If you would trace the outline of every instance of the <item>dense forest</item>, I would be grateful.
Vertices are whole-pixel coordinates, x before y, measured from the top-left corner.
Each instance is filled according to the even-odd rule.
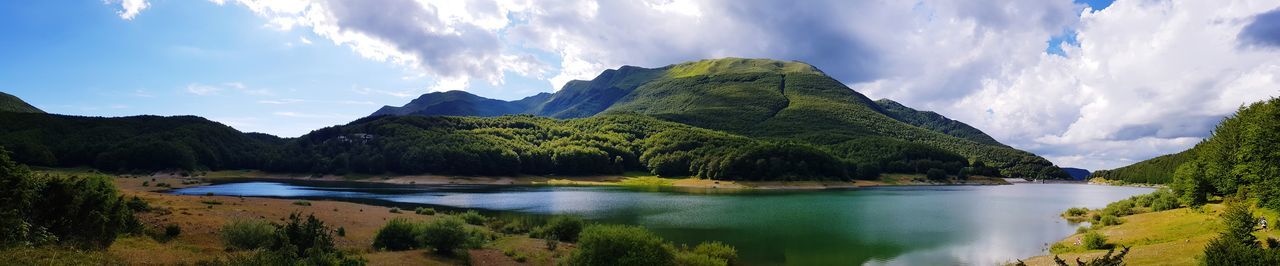
[[[1273,98],[1266,101],[1256,103],[1243,107],[1233,116],[1220,123],[1211,135],[1186,153],[1187,161],[1176,168],[1170,187],[1180,195],[1184,203],[1191,205],[1204,204],[1210,196],[1240,195],[1257,199],[1260,206],[1280,211],[1280,151],[1280,117],[1280,99]]]
[[[1160,184],[1165,184],[1171,181],[1176,169],[1191,158],[1190,152],[1185,151],[1180,153],[1164,155],[1127,166],[1110,170],[1099,170],[1092,173],[1089,178],[1102,178],[1110,180],[1120,180],[1131,183]]]
[[[283,143],[281,139],[266,134],[242,133],[230,127],[198,117],[190,116],[163,117],[155,116],[141,116],[114,118],[86,117],[31,113],[0,112],[0,145],[12,150],[15,161],[28,165],[66,167],[89,166],[108,171],[150,171],[172,169],[250,169],[264,167],[265,158],[271,155],[272,146]]]

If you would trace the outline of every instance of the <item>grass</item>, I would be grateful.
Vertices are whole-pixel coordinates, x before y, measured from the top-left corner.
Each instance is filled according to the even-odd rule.
[[[7,265],[126,265],[121,260],[105,252],[97,251],[80,251],[50,247],[40,247],[38,248],[26,247],[8,249],[0,250],[0,258],[6,258],[0,264]]]
[[[1221,205],[1209,205],[1201,209],[1182,208],[1166,211],[1137,214],[1124,217],[1126,223],[1089,230],[1084,230],[1052,245],[1050,251],[1068,261],[1073,261],[1077,258],[1092,258],[1100,256],[1107,251],[1099,249],[1090,250],[1083,247],[1083,237],[1091,231],[1106,236],[1106,243],[1112,245],[1134,247],[1124,261],[1130,265],[1195,265],[1208,241],[1216,237],[1219,230],[1217,214],[1221,209]],[[1035,257],[1025,261],[1030,265],[1052,265],[1053,255]]]

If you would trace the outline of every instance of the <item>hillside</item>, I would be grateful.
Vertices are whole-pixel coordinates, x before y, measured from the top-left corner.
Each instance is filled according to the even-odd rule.
[[[1176,169],[1185,162],[1191,159],[1190,150],[1179,153],[1164,155],[1115,169],[1107,170],[1099,170],[1092,173],[1089,178],[1104,178],[1110,180],[1120,180],[1132,183],[1163,184],[1170,182]]]
[[[1275,210],[1280,210],[1280,152],[1280,142],[1275,141],[1280,138],[1280,97],[1252,104],[1243,107],[1235,114],[1222,122],[1214,129],[1213,134],[1191,149],[1177,155],[1185,160],[1174,172],[1170,187],[1181,195],[1184,202],[1190,205],[1204,204],[1212,196],[1242,195],[1258,199],[1258,205]]]
[[[246,134],[227,126],[198,117],[190,116],[161,117],[157,116],[140,116],[115,118],[87,117],[46,114],[0,112],[0,141],[0,145],[13,153],[13,158],[18,162],[31,165],[68,167],[89,166],[108,171],[123,171],[177,169],[230,169],[257,168],[264,165],[265,157],[271,154],[271,146],[281,144],[282,140],[270,135],[254,133]]]
[[[17,97],[0,91],[0,112],[36,113],[43,113],[45,112],[29,104]]]
[[[653,69],[628,66],[604,72],[591,81],[573,81],[549,97],[548,101],[533,108],[507,114],[531,114],[559,118],[587,117],[600,114],[642,114],[666,120],[748,137],[803,142],[828,151],[841,159],[861,164],[873,164],[883,168],[905,168],[900,165],[887,165],[896,158],[881,151],[911,146],[915,149],[939,149],[997,167],[1007,176],[1034,178],[1066,178],[1066,174],[1041,157],[1003,145],[976,129],[934,113],[917,111],[898,104],[887,104],[892,111],[845,86],[816,68],[805,63],[758,59],[727,58],[683,63]],[[493,113],[471,113],[432,106],[433,112],[420,111],[415,114],[488,116]]]
[[[546,101],[551,95],[544,93],[532,96],[516,101],[504,101],[485,98],[461,91],[448,91],[446,92],[436,92],[425,94],[401,107],[384,106],[370,116],[393,115],[440,115],[463,116],[497,116],[522,113]]]
[[[1071,168],[1062,168],[1072,179],[1077,180],[1085,180],[1090,175],[1089,171],[1085,169],[1075,168]]]
[[[980,130],[962,122],[950,119],[946,117],[931,111],[919,111],[905,106],[889,99],[882,99],[875,101],[885,113],[897,120],[914,126],[940,132],[955,137],[969,140],[982,144],[1004,146],[1004,145]]]

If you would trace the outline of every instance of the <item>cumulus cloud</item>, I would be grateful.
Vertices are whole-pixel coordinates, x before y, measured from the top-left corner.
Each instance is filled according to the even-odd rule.
[[[104,0],[104,3],[113,5],[117,4],[120,5],[120,10],[117,11],[118,16],[122,19],[127,20],[131,20],[137,16],[141,11],[149,7],[151,5],[145,0]]]

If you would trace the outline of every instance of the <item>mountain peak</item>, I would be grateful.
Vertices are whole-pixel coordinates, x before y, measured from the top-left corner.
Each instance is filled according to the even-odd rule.
[[[29,104],[16,96],[1,92],[0,93],[0,112],[34,113],[45,113],[45,112]]]
[[[667,68],[667,76],[675,78],[693,76],[723,74],[734,73],[756,73],[763,72],[785,74],[803,73],[825,75],[822,71],[812,65],[798,61],[787,61],[768,59],[731,58],[709,59],[670,65],[663,68]]]

